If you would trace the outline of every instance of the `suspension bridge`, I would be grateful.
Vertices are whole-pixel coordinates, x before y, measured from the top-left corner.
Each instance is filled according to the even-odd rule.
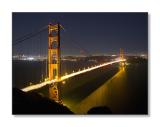
[[[26,35],[21,38],[14,40],[17,43],[13,43],[13,47],[22,44],[20,43],[24,43],[24,41],[36,36],[37,36],[47,29],[48,31],[48,42],[47,51],[46,64],[47,64],[46,68],[46,72],[47,78],[42,82],[35,84],[30,85],[24,88],[22,88],[22,91],[27,92],[35,90],[43,87],[49,85],[49,93],[51,96],[51,98],[57,102],[60,102],[59,91],[57,86],[61,84],[60,83],[70,78],[95,70],[102,67],[114,64],[119,63],[119,65],[123,67],[125,65],[126,59],[124,58],[124,54],[122,49],[120,49],[120,53],[119,57],[111,61],[106,62],[93,66],[88,67],[81,70],[76,71],[68,74],[62,75],[61,72],[61,44],[60,46],[61,38],[60,33],[61,29],[64,29],[63,26],[58,23],[52,24],[50,23],[49,25],[44,27],[37,32],[33,33],[30,33]],[[39,39],[41,39],[40,37]]]

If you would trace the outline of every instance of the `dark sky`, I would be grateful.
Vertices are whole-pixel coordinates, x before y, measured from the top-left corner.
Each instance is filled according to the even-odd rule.
[[[57,21],[61,23],[65,29],[61,31],[61,39],[62,55],[74,55],[82,53],[95,54],[111,54],[118,53],[120,48],[123,48],[126,53],[147,53],[148,47],[148,13],[13,13],[13,40],[14,40],[24,35],[38,30],[44,26],[48,25],[48,23]],[[26,54],[30,52],[33,54],[38,54],[35,52],[42,52],[42,54],[47,51],[47,39],[48,41],[47,34],[47,29],[46,31],[37,36],[32,39],[29,39],[20,44],[13,47],[13,52],[19,53],[20,52]],[[17,42],[13,41],[13,44]]]

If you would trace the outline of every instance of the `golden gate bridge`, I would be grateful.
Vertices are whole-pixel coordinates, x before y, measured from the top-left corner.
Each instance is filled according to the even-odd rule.
[[[119,63],[122,68],[125,64],[126,59],[124,57],[124,53],[122,49],[120,49],[120,53],[119,57],[114,60],[107,62],[102,63],[94,66],[89,67],[85,69],[70,73],[71,74],[61,75],[61,50],[60,41],[61,43],[60,33],[61,29],[64,29],[63,26],[58,23],[52,24],[50,23],[46,28],[46,26],[41,29],[37,32],[33,33],[30,33],[26,35],[21,38],[15,40],[16,42],[17,43],[13,43],[13,46],[19,45],[20,44],[26,40],[38,35],[39,34],[48,28],[48,53],[47,57],[48,69],[47,67],[48,72],[48,76],[45,81],[35,84],[30,85],[24,88],[22,88],[22,91],[27,92],[35,90],[43,87],[49,85],[49,93],[51,97],[51,99],[55,100],[57,102],[61,102],[61,100],[59,96],[59,91],[57,86],[61,84],[60,83],[70,78],[92,71],[96,69],[101,68],[105,66],[114,64]]]

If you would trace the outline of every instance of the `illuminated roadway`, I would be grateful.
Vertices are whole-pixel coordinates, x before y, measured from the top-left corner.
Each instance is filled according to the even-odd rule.
[[[52,84],[56,82],[60,82],[75,76],[88,72],[102,67],[116,63],[122,62],[126,61],[126,59],[120,60],[121,59],[117,60],[101,64],[93,67],[89,68],[76,72],[70,73],[72,74],[68,74],[64,76],[63,76],[58,80],[55,79],[50,81],[45,81],[41,83],[29,86],[22,89],[22,91],[27,92],[33,90],[38,89],[47,85]]]

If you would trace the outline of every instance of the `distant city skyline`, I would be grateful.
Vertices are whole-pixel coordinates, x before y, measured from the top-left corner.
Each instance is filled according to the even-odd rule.
[[[125,53],[130,54],[148,54],[148,13],[13,13],[13,46],[16,42],[15,39],[32,32],[38,30],[44,26],[47,26],[51,22],[59,22],[64,28],[64,30],[61,30],[61,47],[62,55],[74,55],[87,54],[91,55],[100,54],[115,54],[119,53],[119,48],[123,48]],[[29,39],[18,45],[13,47],[13,54],[24,54],[37,55],[41,53],[40,55],[47,54],[48,38],[47,28],[45,31],[33,39]]]

